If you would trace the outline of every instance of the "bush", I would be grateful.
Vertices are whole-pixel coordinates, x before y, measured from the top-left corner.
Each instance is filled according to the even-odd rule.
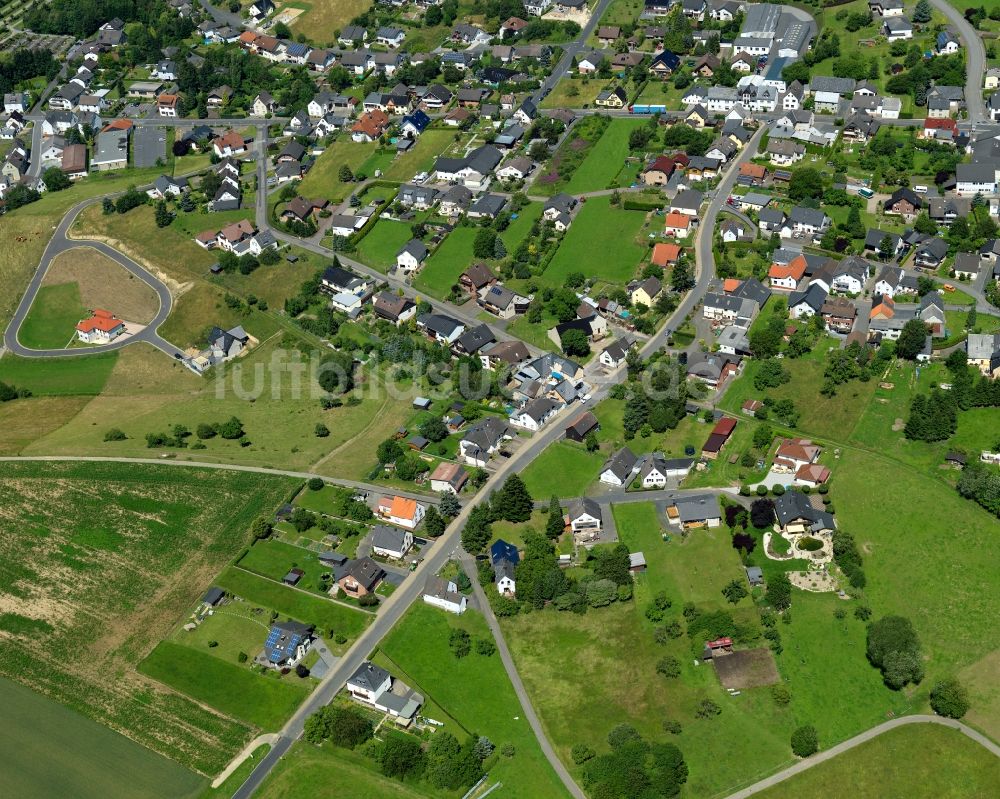
[[[477,654],[485,656],[492,656],[496,651],[496,647],[494,642],[491,638],[487,638],[477,638],[475,646]]]
[[[671,719],[663,720],[662,726],[665,732],[675,735],[681,734],[682,730],[682,726],[680,722]]]
[[[778,484],[772,487],[771,492],[774,496],[782,496],[785,492],[785,486]]]
[[[805,758],[815,753],[819,749],[818,740],[818,734],[815,728],[811,725],[805,725],[796,729],[791,736],[791,747],[794,754],[799,757]]]
[[[321,423],[317,423],[314,430],[314,433],[316,437],[324,438],[330,436],[330,431],[325,425]]]
[[[123,431],[117,428],[113,428],[106,431],[103,441],[109,442],[126,440],[127,436]]]
[[[248,654],[244,652],[240,652],[238,655],[238,661],[239,663],[243,663],[247,662],[248,658]]]
[[[199,439],[204,440],[214,438],[217,434],[216,426],[211,424],[201,423],[196,427],[196,434]]]
[[[930,703],[934,711],[939,715],[950,718],[959,719],[963,717],[969,709],[970,705],[967,693],[957,679],[952,678],[939,681],[935,685],[930,694]]]
[[[587,745],[581,743],[573,746],[571,750],[571,756],[575,764],[579,765],[584,763],[593,758],[596,753]]]
[[[321,491],[325,484],[321,478],[315,477],[309,480],[307,484],[309,490],[314,491]]]
[[[772,698],[776,704],[783,707],[788,705],[790,702],[792,697],[789,688],[785,685],[780,683],[773,686],[771,690],[772,694]]]
[[[360,596],[358,599],[359,606],[364,607],[370,607],[377,606],[379,603],[378,597],[374,593],[370,593]]]

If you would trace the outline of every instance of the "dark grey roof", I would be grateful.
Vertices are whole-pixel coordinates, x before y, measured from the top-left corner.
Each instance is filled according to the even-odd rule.
[[[759,307],[763,308],[771,295],[770,289],[763,285],[758,279],[752,277],[743,281],[739,287],[733,293],[734,297],[742,299],[748,299],[756,302]]]
[[[627,447],[622,447],[607,460],[602,467],[601,472],[611,471],[620,481],[624,482],[631,474],[638,460],[637,456]]]
[[[417,320],[418,325],[433,333],[449,338],[465,325],[458,320],[443,314],[429,313],[420,316]]]
[[[481,324],[476,327],[467,330],[457,339],[456,343],[462,351],[471,355],[477,353],[482,347],[496,340],[491,329],[485,324]]]
[[[371,545],[378,548],[395,551],[400,551],[405,547],[406,534],[402,529],[384,525],[376,525],[373,529],[371,535]]]
[[[808,305],[814,312],[819,313],[820,310],[827,297],[827,293],[819,283],[812,283],[803,291],[795,291],[790,294],[788,300],[788,306],[790,309],[801,303]]]
[[[498,445],[507,433],[509,428],[505,422],[496,416],[485,416],[469,427],[463,435],[463,440],[472,442],[482,450],[486,451]]]
[[[674,503],[677,509],[679,518],[682,523],[703,521],[712,518],[717,518],[721,516],[718,499],[714,494],[700,494],[691,496],[684,496],[676,499]]]
[[[384,684],[385,680],[391,678],[389,672],[370,662],[366,661],[357,669],[347,682],[357,686],[368,692],[373,692],[380,686]]]
[[[783,526],[801,519],[808,521],[812,529],[833,529],[834,525],[832,517],[829,513],[817,509],[812,506],[808,496],[797,490],[791,490],[774,499],[774,508],[779,523]]]
[[[569,505],[568,510],[568,516],[571,521],[581,517],[585,514],[589,515],[600,520],[602,519],[602,514],[600,506],[597,502],[587,497],[574,499]]]

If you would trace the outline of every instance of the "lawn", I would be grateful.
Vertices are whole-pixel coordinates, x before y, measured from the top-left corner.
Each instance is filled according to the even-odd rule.
[[[75,325],[87,315],[81,300],[79,286],[75,283],[44,286],[39,289],[29,312],[18,332],[18,340],[26,347],[37,350],[63,348],[69,345],[75,336]]]
[[[959,732],[934,725],[913,725],[888,731],[874,739],[827,762],[815,766],[759,794],[760,799],[824,799],[831,796],[831,786],[850,785],[850,795],[856,799],[881,799],[888,796],[907,797],[911,799],[956,799],[994,794],[1000,777],[1000,761],[980,745]]]
[[[370,5],[367,0],[294,0],[294,1],[280,4],[280,10],[295,8],[301,8],[306,10],[292,21],[289,26],[295,33],[303,33],[311,40],[318,42],[334,42],[334,32],[341,29],[355,17],[369,9]]]
[[[600,91],[609,86],[617,85],[615,81],[611,80],[593,79],[585,81],[580,77],[571,77],[567,76],[560,79],[554,88],[541,102],[541,108],[546,109],[591,107]]]
[[[271,581],[237,568],[230,567],[215,579],[215,584],[247,600],[275,610],[282,614],[315,626],[326,635],[332,629],[350,639],[356,638],[374,618],[372,614],[353,609],[342,604],[322,599]],[[336,648],[330,640],[331,647]]]
[[[403,619],[383,641],[381,652],[400,668],[418,689],[466,728],[488,736],[498,747],[511,742],[515,748],[514,758],[501,758],[490,770],[490,783],[499,781],[504,784],[503,795],[516,799],[565,796],[565,790],[543,756],[508,680],[498,654],[486,657],[474,653],[463,659],[455,659],[448,646],[449,632],[455,628],[465,629],[475,638],[490,638],[488,627],[480,614],[474,611],[456,617],[419,602],[411,608]]]
[[[297,388],[289,374],[298,353],[291,351],[280,337],[256,348],[234,365],[210,377],[201,379],[154,349],[138,344],[123,350],[103,392],[63,426],[32,443],[27,454],[104,455],[153,457],[166,451],[147,448],[146,434],[169,431],[177,423],[194,430],[199,423],[218,423],[235,416],[242,421],[248,444],[216,437],[203,442],[205,448],[192,452],[193,436],[185,450],[173,449],[166,453],[182,458],[321,471],[325,474],[360,479],[369,468],[376,445],[411,412],[408,399],[389,395],[369,371],[358,374],[360,403],[324,410],[319,406],[319,391],[308,378]],[[126,440],[105,443],[103,434],[113,426],[125,431]],[[321,439],[313,433],[318,422],[330,429],[330,436]]]
[[[119,352],[112,352],[93,355],[46,359],[24,358],[7,353],[0,361],[0,381],[29,390],[33,396],[95,395],[100,394],[118,360]]]
[[[386,778],[372,761],[358,752],[335,747],[329,744],[319,748],[299,740],[280,761],[264,782],[258,792],[262,799],[300,799],[304,796],[314,796],[329,799],[354,799],[359,796],[368,799],[440,799],[441,793],[435,790]]]
[[[596,197],[588,200],[573,221],[557,252],[541,277],[553,286],[562,286],[570,272],[581,272],[590,279],[622,286],[634,277],[638,263],[648,256],[648,248],[638,242],[638,235],[647,215],[640,211],[628,211],[610,207],[610,197]]]
[[[140,672],[226,714],[267,731],[277,731],[309,693],[307,684],[297,685],[254,673],[247,668],[225,662],[207,653],[169,641],[162,641],[138,667]]]
[[[845,440],[849,437],[870,403],[877,386],[876,379],[865,383],[853,381],[838,387],[836,395],[828,397],[819,394],[823,384],[827,349],[838,347],[834,341],[823,338],[810,354],[797,359],[785,358],[781,363],[791,374],[790,381],[778,387],[759,391],[754,387],[754,378],[760,361],[751,360],[746,366],[744,373],[730,386],[720,404],[721,408],[737,414],[746,399],[760,399],[767,395],[780,399],[788,398],[793,400],[800,415],[798,430],[822,438]]]
[[[109,310],[121,319],[136,323],[146,324],[154,317],[159,308],[159,297],[150,286],[124,269],[109,257],[89,247],[77,247],[58,255],[49,266],[43,282],[43,287],[54,286],[77,285],[82,306],[89,310],[100,308]]]
[[[280,581],[294,566],[306,572],[296,587],[308,591],[321,591],[330,584],[321,582],[321,575],[329,575],[330,569],[319,563],[316,553],[294,545],[274,540],[257,541],[237,564],[242,568],[273,580]]]
[[[432,127],[422,133],[408,152],[397,155],[393,161],[383,170],[382,178],[386,180],[405,182],[411,179],[416,174],[420,172],[430,172],[437,157],[450,145],[454,143],[456,131],[449,129]]]
[[[252,734],[249,726],[210,712],[175,692],[150,690],[150,683],[134,670],[155,640],[162,640],[210,584],[214,575],[244,546],[250,522],[259,514],[269,513],[290,495],[294,480],[243,473],[128,464],[0,463],[0,501],[8,532],[0,541],[0,589],[5,597],[4,615],[0,617],[0,672],[200,773],[217,773]]]
[[[351,183],[340,182],[340,170],[345,164],[354,172],[358,172],[367,159],[376,152],[377,143],[357,143],[352,141],[349,136],[341,136],[320,155],[300,184],[298,191],[301,196],[312,198],[324,198],[336,203],[343,202],[354,189]]]
[[[548,164],[537,172],[529,193],[550,196],[564,190],[574,174],[581,166],[612,122],[609,117],[602,115],[592,115],[583,118],[575,123]]]
[[[438,248],[428,259],[418,274],[414,284],[417,289],[439,298],[447,296],[461,273],[476,259],[473,255],[473,243],[479,230],[478,227],[460,227],[455,228]]]
[[[576,170],[564,190],[571,194],[576,194],[610,188],[620,185],[628,185],[631,181],[617,182],[616,178],[626,165],[626,158],[629,154],[629,136],[631,132],[644,125],[649,125],[649,120],[642,118],[615,118],[592,148],[583,162]]]
[[[396,265],[396,257],[400,249],[412,238],[411,228],[409,223],[391,220],[379,219],[365,235],[358,244],[358,258],[364,263],[383,272]]]
[[[996,533],[996,519],[971,501],[963,499],[946,481],[930,477],[908,466],[877,455],[846,448],[834,471],[838,525],[854,534],[863,552],[868,583],[866,593],[876,614],[897,613],[911,617],[930,659],[926,662],[927,675],[920,692],[927,691],[935,679],[950,675],[1000,647],[1000,631],[980,621],[1000,613],[1000,597],[995,590],[995,570],[983,553],[991,550]],[[891,476],[894,495],[906,500],[894,504],[890,513],[883,504],[885,480],[878,475]]]
[[[59,799],[70,796],[80,799],[191,799],[198,796],[205,781],[193,773],[101,725],[16,683],[0,679],[0,686],[5,722],[0,729],[0,741],[6,750],[18,753],[17,757],[7,758],[4,769],[4,789],[6,793],[39,799]]]
[[[541,454],[524,469],[522,476],[529,491],[535,499],[546,499],[554,495],[562,497],[577,497],[586,494],[588,487],[597,480],[601,466],[607,456],[599,451],[588,452],[584,446],[574,442],[558,441],[545,449]]]

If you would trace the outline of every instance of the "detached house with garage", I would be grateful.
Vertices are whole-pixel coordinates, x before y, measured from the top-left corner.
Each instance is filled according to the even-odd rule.
[[[582,544],[598,539],[603,528],[603,520],[600,505],[592,499],[586,498],[580,498],[572,501],[564,518],[564,522],[572,531],[575,543]]]
[[[481,467],[485,467],[490,459],[501,447],[504,441],[511,438],[507,423],[495,416],[485,416],[467,428],[462,439],[459,443],[459,455],[469,465]]]

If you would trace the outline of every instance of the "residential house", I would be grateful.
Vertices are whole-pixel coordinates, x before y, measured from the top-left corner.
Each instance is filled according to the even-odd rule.
[[[810,502],[810,497],[800,491],[793,489],[774,499],[774,507],[778,525],[784,533],[794,534],[827,532],[835,529],[835,523],[831,514],[823,510],[819,510]]]
[[[493,284],[479,290],[477,297],[478,304],[485,310],[502,319],[509,319],[519,314],[526,312],[531,298],[522,296],[499,284]]]
[[[633,303],[651,308],[662,289],[662,282],[657,278],[653,277],[649,277],[630,290],[630,298]]]
[[[966,341],[967,361],[968,365],[976,367],[984,377],[993,378],[1000,376],[1000,334],[994,333],[969,333]]]
[[[515,570],[520,561],[520,556],[516,547],[506,542],[502,539],[498,539],[490,547],[490,561],[494,571],[494,580],[498,593],[503,596],[513,596],[516,591],[516,584],[514,576]]]
[[[581,443],[585,441],[590,434],[597,431],[600,427],[599,422],[594,414],[589,411],[585,411],[577,417],[566,427],[565,432],[566,438]]]
[[[429,252],[426,246],[418,239],[412,239],[397,252],[396,261],[396,267],[407,274],[411,274],[419,270],[428,256]]]
[[[102,309],[94,309],[91,316],[80,321],[75,328],[77,338],[84,343],[101,345],[110,343],[126,332],[125,323],[109,311]]]
[[[424,602],[452,613],[461,614],[467,609],[468,603],[467,597],[459,592],[457,585],[454,581],[447,581],[432,575],[426,581],[422,597]]]
[[[510,418],[510,424],[533,432],[540,430],[550,418],[558,412],[560,406],[554,401],[547,397],[540,397],[525,405],[521,410],[514,413]]]
[[[403,530],[383,525],[375,525],[370,536],[370,542],[373,554],[379,556],[398,560],[402,559],[412,547],[414,542],[413,535],[410,529]]]
[[[668,507],[668,518],[686,530],[718,527],[721,523],[721,512],[717,496],[711,494],[701,494],[697,495],[688,495],[674,499],[674,505]]]
[[[468,480],[469,474],[460,464],[442,461],[431,474],[430,481],[431,490],[437,493],[450,493],[456,495],[461,492]]]
[[[459,443],[459,455],[468,464],[474,466],[485,467],[492,455],[499,451],[503,441],[511,437],[507,423],[495,416],[485,416],[468,427]]]
[[[600,505],[592,499],[586,498],[579,498],[572,501],[564,518],[565,525],[571,529],[575,543],[582,544],[595,541],[599,538],[603,527],[602,511]]]
[[[850,299],[839,297],[828,297],[821,308],[820,313],[826,324],[827,332],[844,335],[850,333],[854,325],[857,314],[857,308]]]
[[[391,497],[381,497],[378,501],[375,511],[377,516],[394,524],[409,530],[415,529],[422,520],[426,512],[426,505],[409,498],[396,495]]]
[[[603,483],[619,487],[626,487],[630,482],[637,469],[638,459],[628,447],[622,447],[605,461],[601,469],[599,480]]]
[[[937,237],[929,237],[918,244],[914,257],[914,263],[916,267],[928,270],[936,270],[944,260],[948,253],[948,243],[942,239]]]
[[[416,303],[404,297],[400,297],[387,291],[383,291],[376,295],[373,301],[373,309],[376,316],[392,322],[398,326],[407,322],[416,315]]]
[[[308,652],[313,638],[313,627],[296,621],[288,620],[272,623],[265,641],[262,660],[269,666],[276,669],[293,668],[301,662]]]
[[[334,579],[340,589],[349,597],[358,598],[373,593],[386,574],[384,570],[377,562],[366,556],[361,558],[347,561],[342,567],[334,572]]]

